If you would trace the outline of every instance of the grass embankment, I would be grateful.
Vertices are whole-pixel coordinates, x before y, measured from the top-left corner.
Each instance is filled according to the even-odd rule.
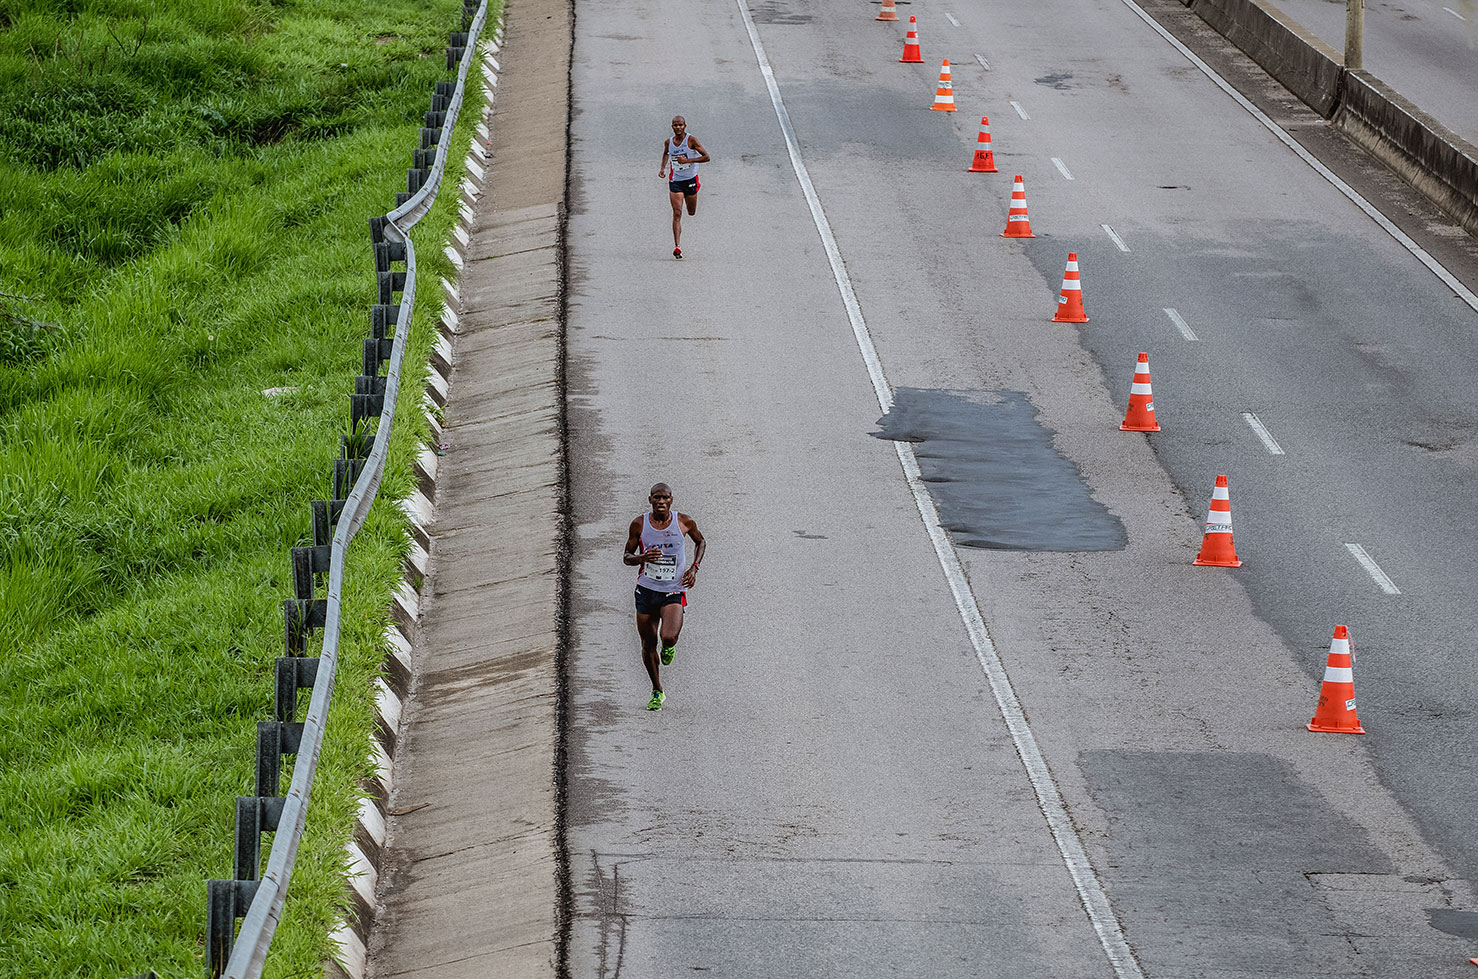
[[[255,721],[271,718],[273,659],[283,654],[281,602],[291,594],[289,547],[311,543],[310,500],[326,498],[375,292],[366,219],[394,206],[435,80],[444,80],[446,32],[460,27],[461,0],[119,0],[115,3],[5,0],[0,7],[0,539],[0,977],[201,976],[203,968],[206,878],[230,878],[235,796],[253,794]],[[455,139],[449,191],[418,230],[422,299],[391,467],[370,520],[351,549],[340,677],[303,848],[267,974],[315,975],[326,952],[325,934],[342,900],[342,858],[365,765],[387,598],[404,548],[402,520],[388,501],[410,492],[412,450],[425,425],[414,408],[433,328],[462,152],[479,104],[472,96]]]

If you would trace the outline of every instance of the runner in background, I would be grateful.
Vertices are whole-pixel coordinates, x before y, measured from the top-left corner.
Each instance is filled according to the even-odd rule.
[[[685,202],[688,215],[695,215],[699,187],[698,164],[710,162],[710,156],[698,140],[687,133],[684,116],[675,116],[671,124],[673,136],[664,141],[658,177],[669,176],[669,195],[673,213],[672,226],[674,242],[673,255],[677,260],[683,257],[680,245],[682,210]]]

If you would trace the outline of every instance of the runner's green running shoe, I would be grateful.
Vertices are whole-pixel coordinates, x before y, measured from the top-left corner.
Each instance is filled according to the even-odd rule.
[[[665,701],[665,693],[661,691],[653,691],[652,695],[648,702],[646,709],[650,711],[654,711],[661,710]]]
[[[676,649],[675,645],[671,646],[665,646],[661,648],[660,655],[660,660],[663,665],[670,665],[673,661]]]

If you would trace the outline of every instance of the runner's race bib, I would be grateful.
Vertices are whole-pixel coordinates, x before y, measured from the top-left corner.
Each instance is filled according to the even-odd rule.
[[[648,578],[655,581],[669,582],[676,580],[676,559],[671,556],[665,556],[646,562],[645,573]]]

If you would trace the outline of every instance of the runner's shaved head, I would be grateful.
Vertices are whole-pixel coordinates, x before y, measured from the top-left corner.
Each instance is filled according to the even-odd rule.
[[[655,496],[661,494],[672,496],[671,488],[664,482],[659,482],[654,484],[649,492],[649,496]]]
[[[686,125],[686,121],[684,117],[679,115],[673,117],[672,121],[672,125]]]

